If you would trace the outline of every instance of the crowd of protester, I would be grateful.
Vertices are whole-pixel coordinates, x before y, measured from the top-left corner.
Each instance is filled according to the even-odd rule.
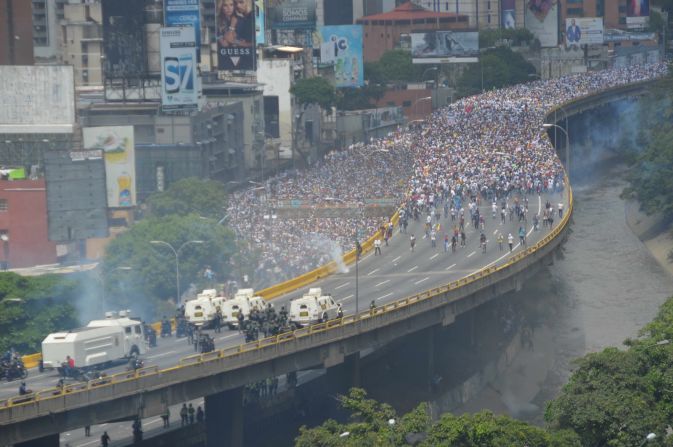
[[[540,192],[563,189],[564,181],[562,165],[542,126],[545,114],[555,106],[603,89],[662,76],[667,69],[665,64],[651,64],[569,75],[554,80],[539,80],[465,98],[435,112],[418,128],[393,132],[385,138],[332,151],[317,166],[268,179],[263,186],[232,194],[228,211],[231,223],[237,235],[259,259],[253,283],[258,289],[309,271],[337,257],[354,246],[357,234],[361,240],[388,222],[385,218],[366,217],[365,208],[377,200],[384,199],[408,207],[425,203],[438,195],[497,200],[514,191]],[[326,207],[343,207],[343,217],[320,217],[319,209]],[[287,212],[277,215],[282,207]]]

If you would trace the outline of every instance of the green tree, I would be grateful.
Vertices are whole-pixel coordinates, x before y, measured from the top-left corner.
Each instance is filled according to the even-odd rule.
[[[495,29],[479,30],[479,44],[480,48],[492,47],[504,40],[508,40],[514,46],[520,46],[524,44],[528,45],[536,38],[527,28],[518,28],[514,29]]]
[[[193,177],[179,180],[171,185],[166,191],[154,193],[148,197],[147,204],[152,216],[161,217],[175,214],[183,216],[192,213],[202,216],[217,219],[221,218],[224,214],[223,210],[227,205],[227,195],[224,185],[220,182],[212,180],[205,180]]]
[[[290,91],[295,97],[299,104],[305,105],[315,104],[319,105],[323,110],[330,111],[335,104],[336,100],[336,95],[335,88],[327,79],[320,77],[313,77],[299,80],[291,87]]]
[[[429,415],[427,404],[423,403],[403,416],[397,416],[392,407],[367,398],[365,390],[354,388],[346,395],[338,398],[341,406],[350,413],[350,421],[343,424],[330,419],[316,428],[301,427],[299,436],[295,439],[295,447],[313,447],[318,446],[331,447],[370,446],[375,447],[414,445],[425,447],[491,447],[514,446],[545,447],[580,447],[579,437],[570,430],[551,432],[505,416],[496,416],[487,411],[471,415],[456,416],[448,413],[443,415],[439,421],[433,423]]]
[[[59,275],[45,275],[33,277],[23,277],[14,273],[0,273],[0,353],[13,346],[19,353],[31,353],[39,351],[41,347],[41,342],[48,333],[75,327],[78,323],[72,302],[81,292],[77,280]]]
[[[378,61],[378,65],[382,75],[386,82],[393,82],[398,81],[409,82],[420,81],[420,76],[424,67],[412,64],[412,57],[409,51],[401,49],[394,49],[385,52]]]
[[[383,97],[385,90],[385,86],[370,84],[360,88],[348,88],[340,89],[337,93],[337,100],[336,105],[339,110],[356,110],[372,108],[376,106],[376,101]]]
[[[498,47],[498,48],[487,50],[482,53],[480,57],[480,62],[471,64],[463,73],[457,82],[458,95],[462,97],[472,95],[481,91],[482,87],[482,76],[484,90],[490,90],[496,88],[500,88],[519,83],[526,82],[530,80],[529,74],[535,73],[535,68],[519,54],[506,47]]]
[[[107,247],[104,261],[106,280],[108,287],[108,301],[116,303],[122,308],[127,306],[146,318],[152,318],[172,308],[175,304],[176,288],[175,256],[167,246],[150,244],[152,240],[166,241],[176,249],[189,240],[203,240],[204,244],[191,244],[184,247],[180,254],[181,292],[187,290],[190,283],[200,284],[203,280],[200,274],[207,264],[215,272],[220,282],[230,274],[230,259],[237,250],[233,233],[230,229],[218,224],[215,219],[205,219],[193,213],[185,216],[171,215],[164,217],[151,217],[138,222],[128,231],[119,235]],[[119,271],[120,266],[131,266],[131,271]]]

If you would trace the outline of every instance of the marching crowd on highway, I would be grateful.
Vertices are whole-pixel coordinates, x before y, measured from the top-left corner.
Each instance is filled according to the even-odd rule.
[[[666,72],[666,64],[652,64],[570,75],[551,80],[539,80],[462,99],[434,113],[416,131],[395,131],[386,138],[330,152],[316,167],[268,179],[264,186],[236,193],[231,199],[228,212],[232,226],[249,247],[261,255],[253,286],[263,287],[311,270],[337,257],[354,246],[356,230],[366,238],[388,222],[350,214],[344,218],[311,216],[299,218],[278,217],[274,213],[275,206],[280,202],[310,209],[339,206],[361,208],[367,199],[388,198],[403,206],[407,219],[415,213],[422,214],[442,203],[449,204],[444,216],[452,209],[458,210],[473,201],[501,201],[514,191],[526,193],[557,191],[564,189],[563,168],[542,126],[545,113],[553,107],[598,90],[661,76]]]

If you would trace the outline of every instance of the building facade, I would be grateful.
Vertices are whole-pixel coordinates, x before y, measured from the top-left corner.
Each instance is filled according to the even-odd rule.
[[[363,56],[365,62],[377,61],[386,51],[400,47],[400,35],[420,32],[438,30],[465,30],[469,28],[469,19],[467,15],[430,11],[412,3],[407,2],[389,12],[362,17],[355,23],[363,25]]]
[[[48,231],[46,188],[44,179],[36,180],[0,180],[0,264],[6,268],[18,268],[57,263],[56,244],[48,240]]]
[[[31,2],[23,0],[0,0],[0,65],[33,65],[34,61],[33,56],[33,31]]]

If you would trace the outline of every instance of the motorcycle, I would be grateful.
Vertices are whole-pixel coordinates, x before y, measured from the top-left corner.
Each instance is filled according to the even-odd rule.
[[[4,377],[7,381],[11,381],[17,379],[24,379],[28,376],[28,372],[23,363],[21,359],[14,359],[16,360],[2,362],[0,365],[0,378]]]

